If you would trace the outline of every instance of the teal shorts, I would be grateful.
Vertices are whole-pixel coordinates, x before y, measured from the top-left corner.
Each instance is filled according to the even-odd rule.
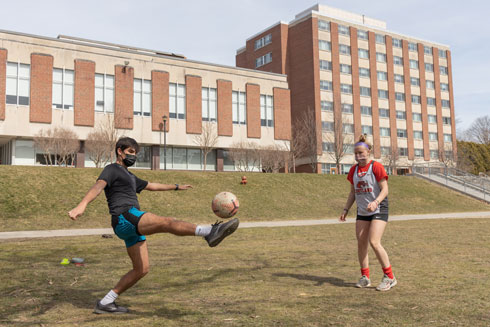
[[[132,246],[139,242],[142,242],[146,240],[145,236],[140,234],[138,230],[138,225],[140,218],[146,213],[134,207],[118,216],[112,216],[112,225],[114,232],[120,239],[124,240],[127,248]]]

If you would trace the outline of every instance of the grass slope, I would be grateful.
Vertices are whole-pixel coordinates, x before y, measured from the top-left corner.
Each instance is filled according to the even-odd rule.
[[[350,187],[345,175],[279,174],[245,173],[249,183],[245,186],[239,184],[243,173],[208,173],[197,172],[132,170],[139,177],[153,182],[190,184],[195,187],[189,191],[149,192],[144,190],[139,196],[141,208],[163,216],[172,216],[194,222],[212,223],[216,218],[209,206],[214,195],[221,191],[230,191],[237,195],[240,202],[240,209],[237,216],[243,221],[255,221],[338,217],[345,203]],[[76,223],[70,220],[66,212],[76,206],[96,180],[102,169],[91,168],[78,169],[51,167],[0,166],[0,231],[78,228],[98,228],[111,226],[104,193],[91,203],[83,216]],[[490,206],[468,197],[414,177],[390,176],[389,181],[390,214],[415,214],[490,210]]]

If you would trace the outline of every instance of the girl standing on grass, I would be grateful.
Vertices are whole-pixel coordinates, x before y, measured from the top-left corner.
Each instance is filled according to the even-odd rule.
[[[384,273],[381,283],[375,288],[379,291],[388,291],[398,283],[393,274],[390,262],[387,253],[381,244],[381,239],[385,229],[388,219],[388,176],[382,164],[369,159],[372,146],[366,142],[366,135],[361,135],[358,142],[355,145],[355,159],[358,164],[354,165],[350,170],[347,178],[351,184],[351,190],[344,208],[343,212],[340,217],[340,221],[345,221],[346,217],[351,206],[356,201],[357,206],[356,235],[358,243],[358,257],[361,268],[361,277],[356,287],[363,288],[371,285],[369,271],[368,248],[370,244],[374,251]]]

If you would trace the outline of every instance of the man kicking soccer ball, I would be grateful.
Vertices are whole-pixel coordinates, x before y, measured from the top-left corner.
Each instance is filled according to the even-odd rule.
[[[78,206],[73,209],[68,213],[71,219],[75,220],[82,215],[88,204],[93,201],[104,189],[108,204],[109,211],[112,216],[112,226],[116,235],[126,242],[127,252],[132,261],[133,267],[127,274],[122,277],[113,289],[109,291],[105,297],[96,303],[94,313],[127,313],[128,309],[115,303],[116,298],[149,272],[149,262],[147,244],[145,236],[157,233],[169,233],[180,236],[203,236],[208,243],[210,247],[215,247],[226,237],[233,233],[238,227],[240,221],[236,218],[224,224],[216,223],[210,226],[201,226],[167,217],[161,217],[151,213],[140,210],[136,193],[140,193],[143,190],[155,191],[186,190],[193,186],[176,184],[171,185],[147,182],[138,178],[126,169],[135,163],[139,147],[138,143],[133,138],[123,137],[117,141],[115,152],[117,156],[116,162],[105,167],[95,184],[87,193]]]

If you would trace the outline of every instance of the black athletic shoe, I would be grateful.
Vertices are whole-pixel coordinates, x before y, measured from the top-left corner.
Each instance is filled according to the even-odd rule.
[[[208,243],[210,247],[214,247],[218,245],[224,238],[230,235],[238,228],[239,224],[239,219],[235,218],[223,224],[217,221],[216,223],[212,225],[212,229],[209,235],[205,237],[205,238]]]
[[[94,313],[99,314],[103,314],[107,313],[118,314],[127,313],[130,311],[126,308],[118,305],[115,302],[104,305],[101,304],[100,301],[97,301],[95,306]]]

